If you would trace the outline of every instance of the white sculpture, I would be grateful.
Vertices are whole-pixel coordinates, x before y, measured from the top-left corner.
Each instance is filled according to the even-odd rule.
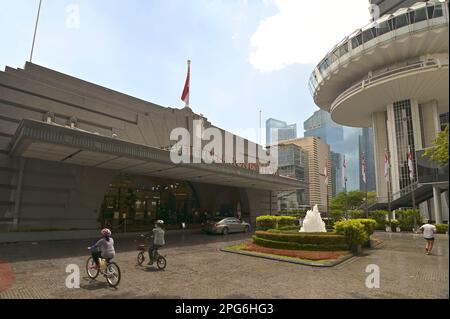
[[[325,224],[322,219],[317,205],[314,205],[312,212],[310,209],[307,213],[303,221],[303,224],[299,232],[326,232]]]

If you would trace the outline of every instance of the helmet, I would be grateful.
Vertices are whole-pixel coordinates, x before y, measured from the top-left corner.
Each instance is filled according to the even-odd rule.
[[[111,236],[111,231],[107,228],[105,228],[101,230],[101,235],[105,237],[107,237]]]
[[[157,220],[155,223],[159,225],[163,225],[164,223],[164,221],[162,220]]]

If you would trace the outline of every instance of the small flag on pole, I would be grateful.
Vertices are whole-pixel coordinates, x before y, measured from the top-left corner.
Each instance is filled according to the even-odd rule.
[[[344,185],[344,187],[347,181],[346,170],[346,162],[345,157],[344,155],[343,164],[343,179]]]
[[[185,104],[186,107],[189,107],[189,103],[190,87],[190,66],[191,62],[189,59],[187,62],[188,66],[187,75],[184,88],[182,93],[181,100],[186,103]]]
[[[366,178],[366,163],[365,154],[363,151],[362,159],[362,163],[361,167],[362,173],[362,178],[364,183],[367,183]]]
[[[408,162],[409,176],[411,181],[415,180],[414,179],[414,172],[413,157],[410,146],[409,148],[408,146]]]
[[[390,166],[389,157],[387,151],[385,151],[384,168],[384,174],[386,182],[388,183],[390,179],[389,172]]]
[[[324,171],[325,181],[325,185],[328,185],[328,171],[327,167],[328,161],[325,162]]]

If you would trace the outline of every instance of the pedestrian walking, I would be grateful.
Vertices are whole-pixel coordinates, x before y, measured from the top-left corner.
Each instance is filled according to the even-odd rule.
[[[434,239],[434,235],[437,231],[436,227],[434,225],[430,224],[428,222],[424,224],[418,229],[423,233],[423,236],[426,241],[426,254],[431,256],[431,252],[433,248],[435,237]]]

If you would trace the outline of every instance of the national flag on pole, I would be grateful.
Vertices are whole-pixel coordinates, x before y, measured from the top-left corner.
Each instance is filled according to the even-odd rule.
[[[408,162],[409,176],[411,181],[415,180],[414,179],[414,172],[413,157],[410,146],[408,149]]]
[[[362,157],[362,161],[361,170],[363,182],[365,183],[367,182],[366,179],[366,164],[365,153],[363,153]]]
[[[389,182],[390,178],[389,173],[390,166],[389,157],[387,152],[385,152],[384,167],[384,174],[386,182]]]
[[[328,162],[326,161],[324,168],[325,184],[326,185],[328,185],[328,171],[327,166]]]
[[[347,181],[346,170],[346,162],[345,157],[344,155],[343,164],[343,178],[344,186]]]
[[[187,75],[184,88],[182,93],[181,100],[184,101],[186,106],[189,107],[189,103],[190,87],[190,65],[191,61],[189,60],[187,61],[188,65]]]

